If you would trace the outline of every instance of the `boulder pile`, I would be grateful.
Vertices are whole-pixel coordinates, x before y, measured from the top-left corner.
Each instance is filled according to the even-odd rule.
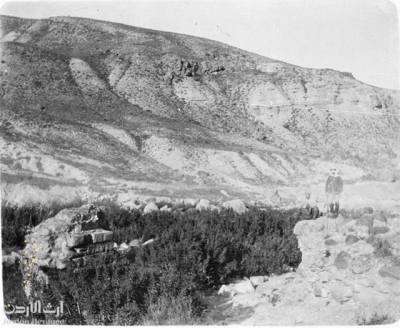
[[[238,199],[222,202],[212,202],[206,199],[187,199],[180,201],[172,201],[170,198],[169,201],[150,201],[142,203],[130,201],[123,204],[125,208],[142,211],[145,215],[147,213],[160,211],[163,212],[172,212],[175,216],[184,213],[190,213],[199,212],[205,210],[216,211],[220,212],[222,208],[228,209],[232,209],[235,213],[242,214],[248,210],[246,204],[242,200]]]

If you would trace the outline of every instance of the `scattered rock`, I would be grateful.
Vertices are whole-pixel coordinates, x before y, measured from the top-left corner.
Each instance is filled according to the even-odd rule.
[[[337,256],[335,260],[334,265],[339,269],[346,269],[349,265],[349,263],[351,259],[351,255],[345,251],[341,251]]]
[[[330,246],[336,245],[337,243],[338,242],[332,239],[328,239],[326,240],[325,241],[325,245]]]
[[[158,211],[159,209],[156,204],[152,202],[152,203],[147,204],[144,208],[143,212],[146,213],[148,213],[154,211]]]
[[[226,285],[222,285],[218,292],[218,295],[228,295],[232,297],[237,294],[237,291],[235,290],[231,287]]]
[[[263,283],[264,283],[265,279],[264,276],[253,276],[249,278],[251,279],[250,280],[253,286],[256,287]]]
[[[369,227],[369,228],[373,226],[374,217],[366,216],[365,216],[361,218],[356,220],[356,224],[359,225],[365,226]]]
[[[139,239],[135,239],[133,240],[129,243],[129,247],[140,247],[141,245],[141,241]]]
[[[400,266],[393,266],[389,267],[387,266],[383,266],[385,267],[381,267],[378,272],[381,277],[389,277],[398,280],[400,280]]]
[[[387,220],[385,214],[384,215],[382,211],[378,212],[376,212],[374,216],[374,224],[375,222],[375,221],[379,221],[385,223],[387,223]]]
[[[387,227],[373,227],[370,229],[370,233],[373,235],[384,234],[391,230]]]
[[[387,226],[386,221],[383,221],[376,219],[373,222],[373,227],[385,227]]]
[[[165,205],[159,209],[161,210],[159,211],[166,212],[170,212],[173,210],[167,206],[169,205]]]
[[[372,258],[369,254],[364,254],[357,257],[356,257],[351,260],[349,267],[352,272],[356,274],[360,274],[366,272],[371,269],[371,268],[373,264]]]
[[[223,208],[234,209],[232,210],[239,214],[245,213],[247,210],[247,209],[243,201],[239,199],[235,200],[229,201],[223,203],[222,206]]]
[[[255,289],[254,288],[250,280],[246,280],[242,281],[233,285],[232,287],[239,293],[247,293],[254,292]]]
[[[197,202],[196,209],[200,211],[203,210],[207,210],[211,209],[211,205],[210,201],[205,199],[201,199],[198,203]]]
[[[129,248],[129,244],[128,246],[127,244],[123,242],[123,243],[120,244],[119,248],[122,249],[128,249]]]
[[[317,297],[321,297],[325,298],[328,297],[327,289],[325,285],[326,284],[322,284],[318,282],[316,283],[315,283],[313,288],[314,296]]]
[[[366,207],[363,209],[363,213],[366,214],[373,214],[374,212],[374,210],[370,207]]]
[[[333,298],[339,303],[343,303],[349,300],[353,295],[352,289],[348,286],[347,286],[340,282],[331,282],[329,286],[330,292]]]
[[[356,236],[352,235],[348,235],[346,238],[345,242],[347,246],[353,245],[353,244],[357,243],[360,239]]]
[[[148,240],[144,242],[143,242],[142,246],[146,246],[146,245],[154,243],[156,240],[156,238],[152,238]]]

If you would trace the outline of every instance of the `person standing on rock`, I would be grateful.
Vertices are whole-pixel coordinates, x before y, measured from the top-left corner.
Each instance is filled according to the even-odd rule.
[[[325,192],[327,196],[328,216],[328,217],[332,217],[337,218],[339,211],[339,207],[340,197],[343,190],[343,183],[338,171],[336,168],[330,169],[330,174],[326,182],[325,187]]]
[[[318,218],[319,214],[319,211],[316,198],[312,195],[310,189],[309,190],[308,188],[304,190],[304,194],[303,196],[299,198],[297,203],[300,209],[299,211],[300,213],[300,219],[303,220],[307,220],[314,219]]]

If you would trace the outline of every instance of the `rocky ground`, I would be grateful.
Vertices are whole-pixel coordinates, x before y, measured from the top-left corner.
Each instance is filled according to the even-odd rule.
[[[247,326],[255,325],[272,326],[285,325],[352,325],[368,322],[373,318],[390,318],[390,323],[400,320],[400,287],[399,218],[370,214],[355,220],[340,216],[336,219],[321,217],[314,221],[301,221],[296,226],[294,232],[297,236],[302,254],[302,261],[297,271],[278,276],[268,277],[255,277],[221,288],[220,293],[231,294],[230,302],[235,306],[248,307],[255,311],[246,318],[238,323]],[[381,247],[377,247],[377,243],[381,243]]]

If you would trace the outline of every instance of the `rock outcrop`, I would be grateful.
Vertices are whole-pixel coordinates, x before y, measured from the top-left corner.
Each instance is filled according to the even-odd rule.
[[[102,210],[91,205],[85,205],[79,208],[64,209],[54,217],[46,220],[34,228],[32,232],[26,236],[26,247],[22,252],[22,256],[27,259],[34,259],[36,266],[40,266],[62,269],[72,260],[80,264],[84,257],[109,251],[114,248],[113,234],[110,230],[109,223],[104,217]]]

